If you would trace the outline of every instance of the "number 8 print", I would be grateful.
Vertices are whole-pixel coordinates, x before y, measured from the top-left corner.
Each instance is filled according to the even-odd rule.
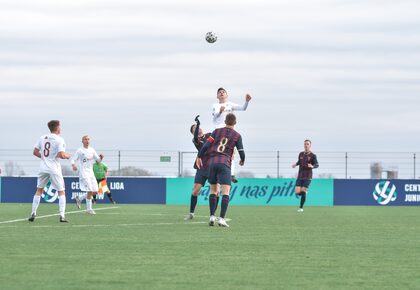
[[[48,157],[50,153],[50,149],[51,145],[50,142],[46,142],[44,145],[44,151],[43,149],[44,157]]]
[[[218,147],[217,148],[217,152],[222,153],[225,151],[227,142],[230,141],[227,139],[229,138],[223,137],[220,142]]]

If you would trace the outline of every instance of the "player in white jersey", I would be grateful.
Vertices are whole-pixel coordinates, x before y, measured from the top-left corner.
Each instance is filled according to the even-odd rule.
[[[103,158],[102,154],[98,155],[95,149],[90,146],[90,137],[86,134],[82,139],[83,146],[79,148],[73,156],[71,160],[73,170],[75,171],[79,170],[79,184],[81,191],[87,192],[87,195],[80,198],[76,198],[76,203],[80,209],[80,203],[82,199],[86,198],[86,212],[89,214],[96,214],[92,207],[92,201],[93,195],[97,194],[98,190],[98,184],[94,175],[93,168],[94,161],[100,163]],[[76,160],[78,163],[78,168],[76,165]]]
[[[214,104],[212,113],[213,119],[213,125],[214,129],[222,128],[225,127],[225,123],[226,115],[235,111],[246,111],[249,103],[252,98],[250,94],[245,94],[245,102],[242,106],[228,101],[228,95],[225,89],[221,87],[217,91],[217,98],[219,101],[219,103]],[[232,176],[232,182],[236,183],[237,181],[234,175],[235,169],[235,164],[233,161],[232,164],[231,170]],[[232,160],[234,156],[233,154]]]
[[[59,211],[60,215],[59,222],[68,222],[65,218],[66,197],[65,194],[65,186],[60,163],[59,164],[58,159],[69,159],[71,155],[65,152],[65,144],[64,139],[59,136],[61,132],[60,122],[57,120],[51,120],[48,124],[51,133],[41,136],[34,147],[33,154],[37,157],[41,159],[40,168],[37,181],[37,189],[33,198],[32,211],[29,221],[32,222],[35,220],[36,214],[44,188],[50,179],[53,187],[57,190],[59,198]]]
[[[228,94],[224,88],[219,88],[217,91],[217,98],[219,102],[213,105],[213,110],[212,112],[214,129],[222,128],[225,127],[225,121],[226,115],[235,111],[246,111],[249,103],[252,98],[248,93],[245,97],[245,102],[242,106],[228,101]]]

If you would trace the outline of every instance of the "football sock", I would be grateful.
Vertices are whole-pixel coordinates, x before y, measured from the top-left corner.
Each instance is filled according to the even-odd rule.
[[[197,202],[198,197],[193,195],[191,195],[190,211],[190,213],[194,213]]]
[[[221,210],[220,217],[223,218],[225,217],[227,210],[229,202],[229,196],[227,195],[223,195],[222,200],[221,206]]]
[[[41,196],[35,195],[34,194],[32,207],[32,211],[31,215],[32,214],[36,215],[37,209],[40,203]]]
[[[87,211],[91,211],[92,209],[92,199],[86,199],[86,203]]]
[[[300,206],[300,208],[303,208],[303,206],[306,200],[306,194],[307,193],[303,192],[299,195],[301,195]]]
[[[61,217],[64,217],[65,216],[66,200],[66,196],[64,195],[60,195],[59,198],[59,212]]]
[[[217,199],[215,194],[210,194],[209,200],[210,214],[212,217],[215,213],[216,207],[216,201]]]
[[[111,192],[107,192],[109,193],[106,193],[111,203],[112,201],[113,203],[113,200]]]
[[[92,199],[95,203],[96,202],[96,194],[92,196]]]
[[[216,200],[215,211],[215,213],[218,207],[220,196],[220,195],[216,197]]]

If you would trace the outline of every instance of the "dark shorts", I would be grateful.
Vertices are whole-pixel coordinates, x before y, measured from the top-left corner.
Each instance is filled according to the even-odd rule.
[[[198,169],[196,172],[195,176],[194,183],[201,184],[203,187],[208,178],[208,169]]]
[[[309,188],[309,186],[311,182],[311,180],[309,179],[297,179],[296,184],[295,186],[298,187],[302,187]]]
[[[231,185],[231,178],[232,180],[231,173],[231,168],[224,164],[214,164],[210,166],[209,171],[209,175],[208,180],[210,184],[212,184]]]

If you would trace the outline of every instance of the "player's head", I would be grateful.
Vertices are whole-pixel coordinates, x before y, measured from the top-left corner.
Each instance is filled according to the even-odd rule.
[[[197,125],[195,124],[193,124],[190,128],[191,135],[192,134],[194,134],[195,130]],[[201,128],[199,128],[198,136],[199,135],[200,137],[203,133]]]
[[[90,143],[90,139],[89,135],[84,135],[82,138],[82,142],[84,146],[85,147],[89,147]]]
[[[304,142],[304,147],[305,151],[310,151],[311,147],[311,141],[308,139],[307,138]]]
[[[52,120],[48,122],[48,127],[51,133],[61,134],[60,133],[61,131],[60,122],[59,120]]]
[[[227,113],[225,120],[225,124],[228,126],[232,126],[236,125],[236,117],[233,113],[229,113],[228,115]]]
[[[228,97],[227,91],[224,88],[220,87],[217,91],[217,99],[218,99],[220,103],[222,103],[226,102],[226,101]]]

